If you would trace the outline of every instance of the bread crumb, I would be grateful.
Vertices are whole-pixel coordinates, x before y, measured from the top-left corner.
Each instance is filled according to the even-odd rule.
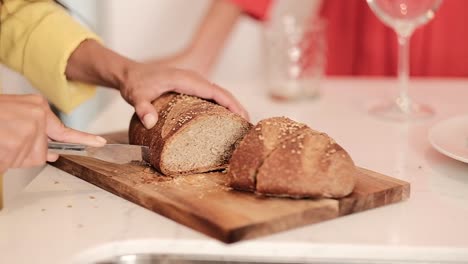
[[[256,127],[255,129],[256,131],[260,131],[261,129],[261,127]]]
[[[95,199],[95,197],[91,195],[90,194],[89,199]]]
[[[72,208],[72,205],[67,205],[67,208]]]
[[[59,184],[59,181],[54,181],[54,184]]]
[[[45,212],[47,210],[43,208],[42,207],[41,212]]]

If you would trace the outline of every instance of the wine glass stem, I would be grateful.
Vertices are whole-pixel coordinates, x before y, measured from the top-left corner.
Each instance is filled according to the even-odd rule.
[[[399,53],[398,66],[398,78],[399,84],[400,94],[396,101],[396,103],[400,110],[405,113],[409,113],[411,110],[411,102],[408,94],[409,76],[409,37],[402,34],[398,34]]]

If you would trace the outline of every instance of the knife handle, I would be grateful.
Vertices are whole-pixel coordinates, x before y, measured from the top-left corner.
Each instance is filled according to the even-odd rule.
[[[52,152],[57,154],[70,155],[86,155],[86,146],[82,144],[66,143],[52,141],[48,141],[48,150]]]

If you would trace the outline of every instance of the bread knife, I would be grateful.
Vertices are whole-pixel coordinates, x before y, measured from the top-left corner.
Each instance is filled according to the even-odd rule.
[[[107,144],[102,147],[92,147],[80,144],[66,143],[52,141],[48,141],[48,151],[61,155],[73,155],[84,156],[118,164],[124,164],[129,163],[133,161],[137,161],[139,162],[143,161],[148,160],[149,154],[149,148],[146,146],[122,144]]]

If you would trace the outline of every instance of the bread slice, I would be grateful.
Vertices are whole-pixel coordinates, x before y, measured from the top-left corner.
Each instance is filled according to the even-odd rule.
[[[149,163],[164,175],[174,175],[192,173],[201,173],[226,168],[228,162],[235,147],[251,127],[250,123],[241,117],[218,105],[195,97],[171,93],[163,96],[156,100],[153,104],[158,111],[159,115],[158,121],[154,128],[147,130],[135,115],[130,123],[129,136],[130,144],[142,144],[150,147]]]
[[[271,118],[260,122],[247,134],[233,154],[229,167],[228,174],[231,180],[231,187],[241,190],[250,190],[262,195],[282,196],[298,198],[309,197],[318,198],[322,197],[335,198],[343,197],[351,193],[355,184],[356,168],[348,153],[326,134],[315,131],[304,125],[285,118]],[[294,127],[290,133],[278,134],[274,132],[277,127]],[[255,138],[263,137],[261,145]]]

